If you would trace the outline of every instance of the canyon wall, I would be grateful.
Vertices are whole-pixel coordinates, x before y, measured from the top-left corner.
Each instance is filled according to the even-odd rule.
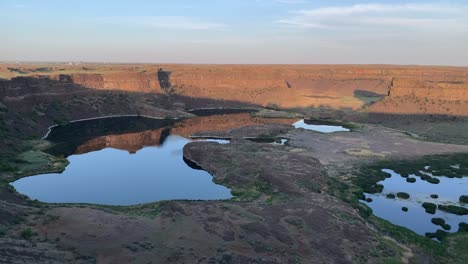
[[[433,78],[429,79],[405,78],[398,78],[394,80],[389,92],[389,96],[395,97],[398,96],[411,96],[430,99],[447,100],[453,101],[460,100],[468,100],[468,77],[463,78],[453,78],[446,80]]]
[[[442,67],[367,65],[176,65],[171,65],[140,65],[136,66],[122,65],[94,65],[94,71],[69,68],[61,69],[67,74],[59,74],[55,71],[51,71],[47,78],[67,85],[54,84],[50,90],[39,88],[47,81],[41,80],[41,84],[24,83],[24,79],[15,78],[18,87],[2,88],[0,81],[0,92],[9,96],[21,95],[21,87],[26,87],[33,92],[65,92],[78,89],[75,85],[101,90],[122,90],[134,92],[174,94],[196,98],[208,98],[222,101],[229,100],[265,106],[289,108],[302,107],[327,107],[339,109],[359,109],[387,95],[382,101],[387,101],[385,105],[378,103],[366,108],[372,112],[393,112],[412,111],[411,113],[452,113],[462,114],[468,111],[463,109],[464,103],[450,107],[453,111],[448,112],[443,101],[456,102],[467,101],[468,67]],[[421,105],[418,99],[438,101],[420,108],[413,105]],[[161,89],[160,68],[168,78]],[[405,107],[395,101],[414,98],[405,103]]]
[[[77,74],[52,76],[53,80],[67,81],[87,87],[96,89],[113,90],[122,90],[138,92],[161,92],[159,81],[156,74],[152,74],[129,72],[121,72],[117,73],[97,74]]]
[[[450,75],[440,76],[416,76],[412,78],[406,77],[395,78],[392,82],[389,88],[388,96],[367,108],[369,112],[410,114],[439,114],[460,115],[464,116],[468,115],[468,78],[466,74],[457,76]]]

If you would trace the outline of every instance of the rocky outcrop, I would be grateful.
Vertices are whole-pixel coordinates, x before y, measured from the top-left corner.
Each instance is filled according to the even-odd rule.
[[[382,100],[369,107],[368,111],[372,112],[383,113],[414,114],[443,114],[464,116],[468,115],[468,79],[466,75],[456,76],[431,76],[415,77],[395,78],[392,82],[389,88],[388,96]]]
[[[454,78],[438,79],[432,78],[428,79],[416,78],[398,78],[394,80],[389,92],[389,96],[393,97],[402,96],[412,96],[421,98],[456,101],[461,100],[468,100],[468,78]]]
[[[117,72],[119,73],[95,74],[77,74],[52,76],[52,79],[81,85],[89,88],[109,90],[122,90],[136,92],[161,92],[160,83],[156,74],[152,74],[128,72]]]
[[[12,98],[14,97],[18,97],[36,95],[42,95],[63,93],[67,93],[79,90],[85,90],[84,87],[80,87],[71,83],[66,83],[53,81],[48,77],[17,77],[10,80],[0,80],[0,100],[8,97]]]

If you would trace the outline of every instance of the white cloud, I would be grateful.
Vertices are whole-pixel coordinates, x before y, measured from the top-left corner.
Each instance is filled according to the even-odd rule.
[[[445,29],[449,31],[453,31],[468,30],[468,19],[466,18],[467,6],[457,6],[445,4],[421,4],[410,3],[408,4],[357,4],[348,6],[324,7],[312,9],[300,10],[291,12],[291,17],[281,19],[274,22],[284,26],[309,29],[314,28],[345,29],[355,28],[356,29],[368,29],[377,28],[381,30],[396,28],[403,28],[407,29],[411,28],[432,30],[437,29]]]
[[[195,18],[183,16],[125,16],[123,17],[108,17],[100,18],[99,20],[105,23],[120,25],[125,25],[140,26],[152,28],[166,29],[177,30],[221,30],[225,28],[226,24],[207,21],[200,20]]]
[[[435,4],[398,4],[394,5],[388,4],[356,4],[351,6],[333,7],[327,7],[308,10],[301,10],[297,12],[309,16],[337,16],[350,15],[372,13],[380,13],[403,12],[455,12],[459,10],[452,6],[441,5]]]
[[[308,1],[302,0],[276,0],[274,1],[278,3],[289,4],[300,4],[305,3]]]
[[[285,19],[277,20],[276,23],[286,25],[293,27],[302,28],[326,28],[326,26],[322,24],[319,23],[309,22],[305,20],[296,18],[291,18],[293,19]]]

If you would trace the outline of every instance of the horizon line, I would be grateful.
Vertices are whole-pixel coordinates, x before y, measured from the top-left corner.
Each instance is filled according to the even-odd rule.
[[[306,65],[315,66],[350,66],[354,65],[361,66],[395,66],[418,67],[453,67],[468,68],[468,64],[464,65],[431,64],[403,64],[381,63],[222,63],[192,62],[194,63],[186,62],[130,62],[126,61],[118,62],[92,61],[72,61],[74,60],[66,61],[42,61],[14,60],[16,61],[8,60],[0,60],[0,64],[67,64],[71,63],[92,64],[125,65],[216,65],[223,66],[236,65],[240,66],[244,65],[253,66],[296,66],[308,66]],[[80,66],[78,65],[69,65],[72,66]]]

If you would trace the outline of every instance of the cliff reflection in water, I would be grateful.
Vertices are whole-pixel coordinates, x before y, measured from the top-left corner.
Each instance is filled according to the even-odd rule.
[[[60,156],[67,157],[73,154],[82,154],[107,148],[111,148],[128,151],[130,153],[135,153],[139,150],[147,146],[158,146],[163,144],[165,139],[170,135],[177,135],[186,138],[190,138],[190,135],[204,131],[221,131],[251,125],[261,125],[274,123],[287,124],[291,124],[295,122],[290,119],[282,119],[260,118],[253,117],[248,113],[239,113],[235,114],[217,115],[199,117],[180,121],[163,119],[161,120],[142,117],[125,117],[98,119],[72,123],[66,125],[53,128],[46,140],[53,142],[54,146],[48,149],[47,152],[56,156]]]
[[[247,113],[239,114],[208,116],[185,120],[178,122],[174,120],[159,120],[140,117],[123,117],[91,120],[71,123],[67,125],[53,128],[47,138],[54,145],[47,151],[52,154],[69,158],[70,164],[62,174],[45,174],[21,179],[11,184],[21,193],[44,202],[59,203],[88,203],[114,205],[131,205],[166,200],[188,199],[193,200],[208,200],[227,199],[231,197],[230,189],[213,183],[211,174],[199,168],[194,168],[183,159],[183,147],[192,140],[188,138],[195,132],[224,130],[247,125],[274,123],[292,123],[287,119],[271,119],[253,118]],[[219,143],[229,143],[229,141],[213,140]]]

